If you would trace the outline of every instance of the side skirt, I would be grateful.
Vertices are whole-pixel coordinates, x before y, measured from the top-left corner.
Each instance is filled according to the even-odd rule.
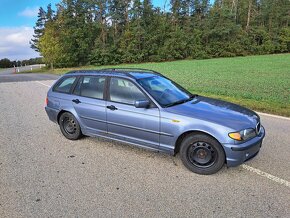
[[[170,155],[174,155],[174,151],[166,148],[164,149],[160,149],[154,148],[147,146],[132,142],[130,142],[124,139],[121,139],[110,136],[110,134],[103,135],[99,134],[97,134],[89,132],[84,132],[83,134],[88,136],[95,137],[99,137],[116,141],[121,142],[126,144],[130,144],[144,149],[153,151],[158,152],[165,153]]]

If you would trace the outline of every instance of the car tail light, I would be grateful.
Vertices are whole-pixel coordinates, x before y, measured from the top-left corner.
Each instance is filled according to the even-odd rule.
[[[46,107],[48,104],[48,97],[46,97],[45,102]]]

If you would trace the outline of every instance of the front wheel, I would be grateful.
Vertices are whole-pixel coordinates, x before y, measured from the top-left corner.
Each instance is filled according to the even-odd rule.
[[[76,118],[71,113],[67,112],[65,112],[60,116],[59,123],[62,134],[68,139],[72,140],[76,140],[80,138],[82,135],[80,126]]]
[[[217,172],[221,169],[225,162],[225,156],[224,151],[220,143],[213,138],[207,135],[203,134],[190,134],[182,141],[181,146],[180,153],[181,159],[184,165],[190,170],[198,174],[208,175],[213,174]]]

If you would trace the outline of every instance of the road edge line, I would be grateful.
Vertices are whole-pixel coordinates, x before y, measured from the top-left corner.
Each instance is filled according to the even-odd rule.
[[[288,117],[287,117],[276,115],[265,113],[256,111],[256,113],[259,113],[257,114],[270,117],[277,118],[287,120],[289,120],[290,122],[290,118]]]
[[[266,178],[275,182],[281,185],[283,185],[289,188],[290,188],[290,182],[275,176],[268,173],[264,172],[260,170],[245,164],[243,164],[240,166],[244,169]]]
[[[50,88],[52,86],[50,86],[38,81],[34,81],[37,83]]]

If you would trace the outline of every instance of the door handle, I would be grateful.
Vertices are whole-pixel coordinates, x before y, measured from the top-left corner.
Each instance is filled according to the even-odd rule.
[[[117,109],[114,105],[109,105],[111,106],[107,106],[107,108],[114,111],[114,110],[118,110]]]
[[[81,103],[82,102],[78,99],[74,99],[71,101],[77,104]]]

